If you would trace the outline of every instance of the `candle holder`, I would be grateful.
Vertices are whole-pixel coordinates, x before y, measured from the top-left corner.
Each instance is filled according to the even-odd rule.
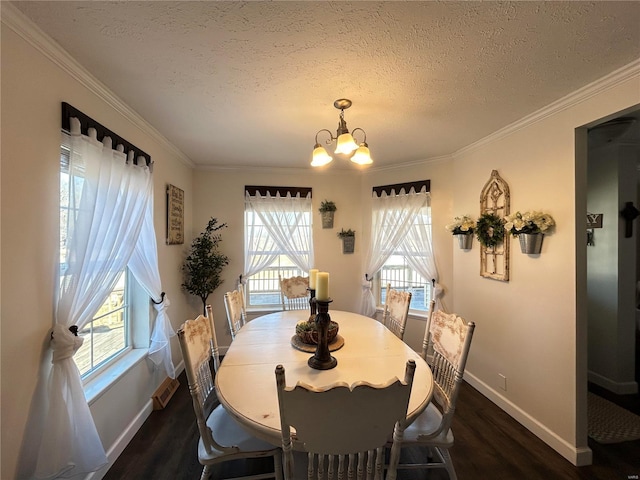
[[[329,305],[332,301],[330,298],[326,300],[319,300],[315,297],[311,300],[317,304],[317,308],[318,312],[315,316],[315,321],[318,334],[318,342],[314,356],[310,357],[307,364],[312,368],[320,370],[326,370],[334,368],[337,364],[337,359],[331,356],[328,344],[328,330],[331,320],[328,312]]]
[[[316,290],[315,289],[307,288],[307,289],[310,293],[309,306],[310,304],[310,315],[309,320],[310,322],[315,321],[317,310],[317,305],[315,301]]]

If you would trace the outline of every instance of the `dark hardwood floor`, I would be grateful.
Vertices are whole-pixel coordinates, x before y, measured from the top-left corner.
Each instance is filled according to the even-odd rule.
[[[610,445],[601,445],[589,439],[589,445],[593,452],[593,466],[575,467],[473,388],[465,383],[461,390],[453,425],[456,442],[451,452],[459,480],[512,480],[516,479],[533,480],[627,480],[640,478],[640,440]],[[141,480],[152,479],[199,480],[202,469],[197,460],[198,433],[184,372],[179,378],[180,387],[164,410],[153,412],[104,478],[108,480]],[[214,469],[213,480],[250,472],[263,471],[269,466],[263,460],[250,463],[241,462]],[[446,471],[439,469],[428,472],[399,471],[398,480],[449,480]],[[409,460],[422,459],[422,451],[410,449],[402,453]]]

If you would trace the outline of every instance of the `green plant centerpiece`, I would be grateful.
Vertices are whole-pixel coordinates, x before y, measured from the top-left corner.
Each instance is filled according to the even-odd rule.
[[[483,213],[476,222],[476,236],[479,242],[484,246],[488,248],[493,248],[504,241],[505,231],[504,220],[495,214],[493,213]]]
[[[318,341],[318,337],[317,326],[314,320],[306,320],[296,323],[296,334],[303,343],[313,345],[317,345]],[[338,322],[330,321],[327,333],[328,343],[330,344],[336,338],[339,328]]]
[[[200,298],[203,304],[203,315],[206,315],[206,302],[209,295],[224,282],[221,276],[223,269],[229,262],[228,257],[219,251],[219,245],[222,240],[221,234],[216,232],[228,226],[226,223],[218,224],[217,218],[211,218],[204,231],[192,241],[190,249],[182,267],[184,275],[184,282],[182,286],[187,292]]]

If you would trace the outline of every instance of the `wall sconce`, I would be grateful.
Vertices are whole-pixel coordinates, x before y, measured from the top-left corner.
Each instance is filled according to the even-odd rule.
[[[366,139],[366,132],[361,128],[355,128],[352,133],[349,133],[344,116],[344,110],[350,107],[353,103],[348,99],[339,99],[334,102],[334,107],[340,110],[339,122],[337,132],[335,138],[329,129],[321,129],[316,134],[311,166],[316,167],[324,166],[334,159],[318,141],[318,135],[323,132],[329,133],[329,139],[325,142],[328,145],[336,140],[336,146],[334,154],[339,154],[348,155],[351,161],[360,165],[367,165],[373,163]],[[364,136],[363,141],[358,145],[353,136],[356,131],[360,131]]]

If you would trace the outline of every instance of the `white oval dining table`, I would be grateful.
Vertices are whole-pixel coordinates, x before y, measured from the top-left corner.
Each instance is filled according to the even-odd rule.
[[[339,334],[344,340],[344,346],[330,353],[337,359],[337,366],[329,370],[317,370],[308,366],[308,359],[314,354],[295,349],[291,343],[296,323],[309,317],[309,310],[297,310],[271,313],[250,321],[240,329],[225,355],[215,377],[215,382],[219,400],[226,410],[253,435],[275,445],[281,445],[281,435],[275,375],[275,367],[281,363],[285,369],[287,386],[294,386],[298,381],[320,388],[339,382],[344,382],[350,385],[358,381],[364,381],[374,384],[384,384],[395,377],[403,380],[407,360],[412,359],[417,363],[407,415],[409,421],[415,419],[429,404],[433,390],[433,379],[430,368],[421,357],[377,320],[354,313],[343,311],[329,311],[332,321],[339,323]]]

